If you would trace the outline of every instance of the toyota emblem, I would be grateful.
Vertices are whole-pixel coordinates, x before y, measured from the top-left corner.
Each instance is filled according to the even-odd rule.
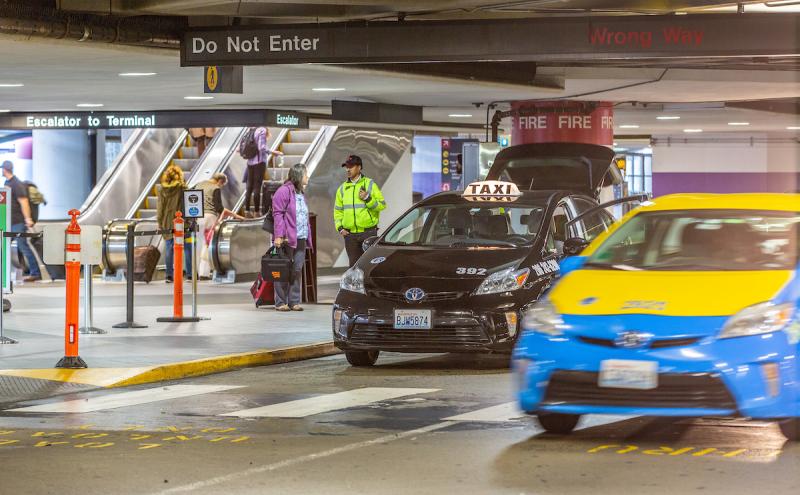
[[[405,297],[407,301],[412,302],[418,302],[423,300],[426,295],[425,291],[420,288],[409,288],[405,293]]]
[[[653,335],[636,331],[627,331],[619,334],[615,340],[615,346],[630,349],[646,347]]]

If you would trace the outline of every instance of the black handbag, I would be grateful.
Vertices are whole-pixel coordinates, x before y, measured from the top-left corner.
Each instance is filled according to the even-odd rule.
[[[271,234],[274,234],[274,218],[271,206],[264,217],[262,228],[265,231]]]
[[[286,245],[279,247],[273,245],[261,259],[261,275],[264,280],[270,280],[276,283],[291,282],[293,263],[293,254],[291,249]]]

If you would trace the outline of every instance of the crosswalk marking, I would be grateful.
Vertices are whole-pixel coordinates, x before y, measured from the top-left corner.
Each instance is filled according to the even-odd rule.
[[[153,388],[129,392],[118,393],[84,399],[50,403],[6,410],[12,412],[79,413],[91,412],[149,403],[211,393],[239,388],[243,386],[213,385],[173,385],[175,386]]]
[[[301,418],[322,413],[366,405],[376,402],[406,396],[430,393],[438,391],[440,389],[406,388],[390,388],[369,387],[286,402],[256,408],[241,410],[221,415],[226,416],[246,418],[259,417],[284,418]]]
[[[514,420],[526,416],[519,408],[516,402],[510,402],[450,417],[444,418],[445,421],[456,421],[467,422],[471,421],[478,422],[505,422]]]

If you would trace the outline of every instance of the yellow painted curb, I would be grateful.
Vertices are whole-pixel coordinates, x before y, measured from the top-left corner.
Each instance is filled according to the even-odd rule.
[[[93,368],[72,370],[54,369],[28,369],[0,370],[0,376],[11,376],[89,385],[107,388],[121,387],[207,375],[243,368],[284,363],[333,355],[341,352],[330,342],[319,343],[275,349],[268,349],[236,354],[217,356],[195,360],[154,366],[134,368]]]
[[[241,368],[269,365],[316,358],[337,354],[341,352],[330,342],[321,343],[270,350],[264,350],[206,358],[190,361],[173,363],[154,367],[149,370],[137,375],[107,386],[111,388],[128,386],[200,376],[228,371]]]

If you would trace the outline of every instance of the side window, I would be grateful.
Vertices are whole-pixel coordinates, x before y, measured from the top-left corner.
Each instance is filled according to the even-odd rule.
[[[614,221],[613,217],[604,209],[598,209],[582,218],[577,222],[576,227],[582,237],[588,241],[591,241],[609,228]],[[579,215],[596,207],[596,204],[583,198],[575,197],[573,203]]]
[[[565,206],[563,203],[556,207],[553,215],[547,241],[547,249],[560,255],[562,254],[564,241],[567,239],[567,232],[566,225],[568,221],[567,211]]]

